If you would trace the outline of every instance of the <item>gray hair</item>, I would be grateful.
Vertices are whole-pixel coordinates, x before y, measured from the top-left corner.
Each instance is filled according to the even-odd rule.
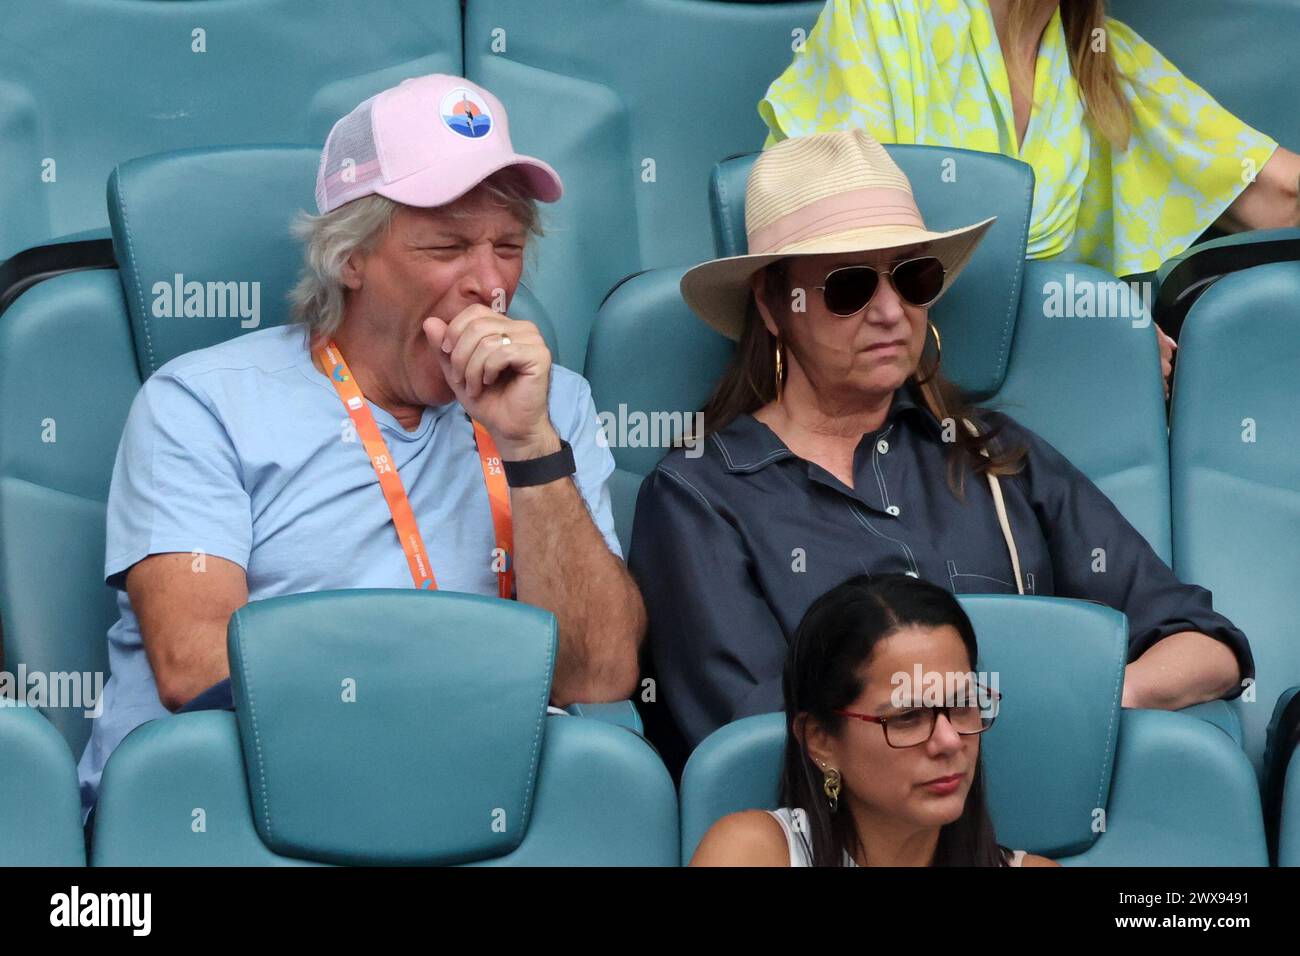
[[[305,262],[298,282],[289,295],[293,321],[306,326],[310,335],[317,340],[327,339],[336,333],[344,318],[343,266],[354,252],[370,250],[384,237],[400,204],[381,195],[373,194],[349,202],[332,211],[317,216],[301,212],[292,227],[293,235],[305,243]],[[477,199],[509,210],[530,235],[539,237],[544,234],[538,209],[525,176],[518,168],[508,167],[489,176],[462,197],[438,209],[440,213],[456,220],[472,218],[476,213]]]

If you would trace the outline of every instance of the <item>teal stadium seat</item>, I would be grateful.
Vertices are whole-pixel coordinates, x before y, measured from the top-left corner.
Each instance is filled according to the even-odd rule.
[[[1300,263],[1276,263],[1228,275],[1213,285],[1193,305],[1182,332],[1171,411],[1171,469],[1175,568],[1180,577],[1211,589],[1217,607],[1248,635],[1257,665],[1257,680],[1251,691],[1232,703],[1244,729],[1246,751],[1258,769],[1262,768],[1267,726],[1279,694],[1300,682],[1300,643],[1296,642],[1295,621],[1300,618],[1300,596],[1293,573],[1300,560],[1300,430],[1296,417],[1300,391],[1295,375],[1300,365]]]
[[[0,317],[0,606],[4,619],[4,660],[11,671],[21,663],[33,671],[107,674],[106,632],[117,616],[114,592],[103,584],[105,508],[117,445],[133,396],[143,381],[171,358],[253,330],[252,321],[233,314],[180,318],[154,316],[155,282],[174,288],[177,274],[186,282],[255,282],[261,304],[256,329],[288,321],[287,296],[301,264],[301,248],[288,229],[297,210],[313,210],[318,147],[235,147],[187,150],[131,161],[116,169],[108,188],[114,247],[121,269],[62,274],[29,288]],[[90,733],[80,706],[46,711],[78,755]],[[531,294],[521,286],[510,311],[517,317],[535,321],[552,348],[555,340],[550,323]]]
[[[235,711],[187,713],[141,726],[123,741],[106,766],[94,825],[93,865],[289,865],[301,864],[676,865],[679,859],[677,802],[671,779],[653,749],[639,735],[601,721],[546,713],[557,640],[554,616],[526,605],[448,592],[358,589],[274,598],[249,604],[233,615],[228,632]]]
[[[711,169],[724,156],[760,148],[767,132],[755,108],[771,81],[790,61],[794,44],[811,28],[824,3],[726,3],[710,0],[475,0],[467,5],[465,28],[465,75],[496,93],[510,110],[512,139],[518,148],[551,162],[565,181],[565,199],[546,214],[550,227],[529,282],[558,326],[561,359],[578,368],[600,300],[617,281],[637,270],[690,264],[710,254],[708,212],[703,202]]]
[[[1300,62],[1296,57],[1296,38],[1300,33],[1300,0],[1180,0],[1175,9],[1163,0],[1110,0],[1107,14],[1133,28],[1192,80],[1202,86],[1229,111],[1292,150],[1300,149],[1300,115],[1294,107],[1294,98],[1281,92],[1295,89],[1300,79]]]
[[[1001,844],[1045,855],[1072,866],[1265,866],[1268,861],[1258,789],[1249,762],[1235,742],[1215,726],[1179,713],[1121,710],[1120,699],[1127,646],[1127,625],[1123,614],[1091,603],[1054,598],[977,595],[960,598],[979,635],[982,671],[996,673],[1004,701],[995,727],[982,739],[990,809]],[[697,747],[685,769],[681,786],[682,856],[687,861],[710,825],[729,812],[777,807],[785,730],[783,713],[746,718],[719,729]]]
[[[949,229],[994,215],[999,217],[960,279],[931,313],[943,336],[944,371],[981,403],[1005,411],[1049,440],[1103,490],[1166,562],[1171,558],[1166,425],[1154,330],[1129,290],[1103,271],[1076,263],[1025,261],[1024,254],[1033,184],[1032,171],[1024,163],[991,154],[913,145],[885,148],[910,178],[921,212],[932,229]],[[634,276],[613,290],[603,305],[591,339],[586,369],[598,410],[623,417],[700,409],[731,353],[731,344],[695,319],[677,292],[682,269],[663,269]],[[746,252],[743,207],[745,185],[754,158],[751,154],[719,164],[711,188],[717,256]],[[666,449],[614,447],[618,469],[613,490],[618,531],[627,547],[637,489]],[[1114,310],[1135,318],[1050,317],[1055,302],[1075,301],[1087,285],[1101,291],[1116,290]]]
[[[1278,700],[1268,727],[1262,788],[1265,817],[1272,852],[1278,865],[1294,867],[1300,866],[1300,685],[1284,691]]]
[[[1279,843],[1278,865],[1289,867],[1300,867],[1300,749],[1292,754],[1286,775],[1282,808],[1283,810]]]
[[[56,277],[27,290],[0,318],[0,597],[6,670],[88,675],[108,680],[106,632],[117,616],[113,595],[103,584],[105,507],[117,444],[133,395],[140,384],[126,307],[116,271],[87,271]],[[79,756],[91,731],[81,706],[44,711]]]
[[[1187,316],[1200,296],[1224,276],[1265,264],[1300,261],[1300,228],[1290,227],[1264,230],[1254,230],[1223,236],[1198,243],[1163,263],[1154,275],[1158,291],[1154,306],[1155,316],[1162,328],[1177,341]]]
[[[1300,33],[1300,0],[1184,0],[1177,5],[1177,15],[1170,15],[1170,6],[1160,0],[1113,0],[1108,5],[1108,14],[1132,27],[1186,75],[1208,91],[1230,112],[1293,151],[1300,151],[1300,115],[1294,107],[1293,97],[1279,93],[1294,88],[1300,76],[1300,62],[1296,58],[1296,38]],[[1166,296],[1165,279],[1189,255],[1211,249],[1300,236],[1297,230],[1272,230],[1223,236],[1213,228],[1206,235],[1218,236],[1163,264],[1156,276],[1162,299]],[[1165,314],[1157,310],[1162,325],[1168,328]],[[1196,273],[1182,278],[1197,281]]]
[[[1177,267],[1187,260],[1209,250],[1230,248],[1265,243],[1269,244],[1289,241],[1300,240],[1300,228],[1290,227],[1265,230],[1253,230],[1224,236],[1198,243],[1182,253],[1169,259],[1161,265],[1156,274],[1157,283],[1163,288],[1166,281]],[[1203,279],[1205,274],[1197,274],[1193,279]]]
[[[66,743],[52,725],[33,708],[0,705],[0,767],[4,767],[4,782],[0,789],[0,866],[85,866],[85,846],[81,826],[81,811],[75,763]]]
[[[278,142],[322,143],[334,121],[362,100],[406,77],[435,72],[461,73],[462,28],[459,0],[253,0],[207,4],[46,0],[5,9],[0,39],[0,171],[0,263],[21,250],[70,234],[107,226],[102,187],[115,164],[135,157],[189,147]]]

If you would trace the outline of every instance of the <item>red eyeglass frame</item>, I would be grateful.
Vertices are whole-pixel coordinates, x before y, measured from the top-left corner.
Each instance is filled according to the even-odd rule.
[[[890,740],[886,728],[890,718],[883,716],[864,714],[837,707],[833,712],[839,715],[881,725],[887,744],[896,749],[907,749],[911,746],[918,746],[928,741],[933,735],[939,714],[948,717],[948,710],[958,705],[928,706],[917,708],[934,712],[930,735],[924,740],[906,747],[895,747]],[[961,736],[975,736],[981,734],[990,729],[997,716],[996,712],[987,727],[983,727],[978,731],[965,732],[957,731]],[[992,694],[996,701],[1001,702],[1003,695],[1000,691],[992,690],[981,684],[979,688]]]

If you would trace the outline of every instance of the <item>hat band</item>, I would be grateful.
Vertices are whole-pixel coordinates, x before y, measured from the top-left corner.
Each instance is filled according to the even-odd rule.
[[[748,242],[750,255],[769,253],[819,235],[830,235],[850,229],[873,226],[899,226],[925,229],[924,223],[910,192],[894,187],[867,187],[830,195],[806,204],[749,233]]]

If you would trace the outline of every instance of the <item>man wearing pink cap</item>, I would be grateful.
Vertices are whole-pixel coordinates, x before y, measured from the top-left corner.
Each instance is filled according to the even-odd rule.
[[[261,330],[176,358],[149,378],[132,406],[116,461],[108,508],[106,580],[118,589],[119,620],[109,632],[111,679],[80,769],[84,804],[93,805],[103,763],[125,734],[148,719],[228,700],[227,620],[243,603],[275,595],[338,588],[444,588],[524,601],[554,612],[560,629],[551,700],[557,704],[626,698],[635,686],[644,615],[642,600],[621,559],[606,482],[614,469],[585,380],[553,363],[537,327],[509,316],[530,234],[539,234],[535,201],[554,202],[563,192],[558,175],[545,162],[513,152],[504,107],[493,95],[460,77],[432,75],[406,81],[365,101],[334,125],[323,152],[315,190],[319,215],[303,217],[296,230],[306,242],[306,265],[293,297],[294,324]]]

